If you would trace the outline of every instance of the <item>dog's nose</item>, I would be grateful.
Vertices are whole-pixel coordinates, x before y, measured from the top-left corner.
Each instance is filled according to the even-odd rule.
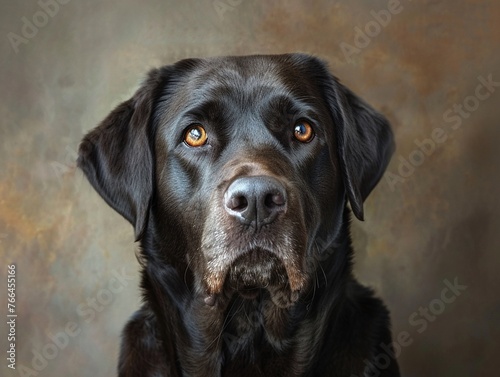
[[[279,214],[286,212],[287,200],[287,196],[286,191],[282,184],[277,180],[271,177],[265,176],[252,176],[237,178],[228,188],[224,196],[224,205],[227,212],[232,216],[236,218],[244,224],[253,226],[257,229],[275,220]]]

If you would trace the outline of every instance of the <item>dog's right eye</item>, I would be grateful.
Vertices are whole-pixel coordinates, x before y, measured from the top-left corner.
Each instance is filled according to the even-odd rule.
[[[189,127],[186,131],[184,135],[184,141],[188,146],[195,147],[199,147],[204,145],[207,141],[208,137],[206,131],[200,124],[196,124]]]
[[[294,130],[294,135],[297,140],[303,143],[307,143],[311,141],[314,137],[315,136],[314,131],[312,127],[308,122],[304,121],[300,121],[296,123]]]

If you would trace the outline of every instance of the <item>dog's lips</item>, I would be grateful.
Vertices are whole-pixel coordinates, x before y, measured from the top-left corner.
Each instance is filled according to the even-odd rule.
[[[253,300],[257,298],[262,292],[262,288],[249,286],[247,287],[243,287],[239,289],[237,291],[240,296],[245,299],[249,300]]]
[[[257,249],[248,251],[234,261],[231,265],[227,274],[226,280],[226,284],[237,291],[244,290],[250,290],[260,288],[265,288],[270,285],[275,286],[283,286],[288,284],[288,276],[283,262],[274,254],[268,251],[260,249]]]
[[[306,251],[304,247],[307,243],[296,223],[290,224],[286,219],[272,234],[269,230],[255,235],[244,233],[239,229],[236,237],[235,232],[222,227],[210,228],[204,231],[205,237],[202,242],[202,253],[205,257],[203,274],[201,278],[202,287],[206,302],[213,305],[224,297],[228,298],[236,294],[246,298],[254,298],[258,296],[269,297],[280,307],[290,306],[290,302],[295,302],[300,294],[306,287],[310,281],[305,262]]]
[[[271,251],[257,248],[246,252],[235,260],[229,267],[225,276],[222,290],[229,296],[237,294],[243,298],[252,300],[268,292],[273,302],[278,306],[283,307],[287,307],[294,303],[299,297],[299,292],[302,286],[297,287],[292,285],[292,281],[284,261]],[[301,281],[305,280],[301,275]]]

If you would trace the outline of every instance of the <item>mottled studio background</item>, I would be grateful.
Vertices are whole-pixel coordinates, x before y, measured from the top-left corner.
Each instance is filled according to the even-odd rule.
[[[500,349],[499,252],[499,147],[500,85],[494,84],[475,92],[482,79],[500,82],[500,3],[492,0],[427,1],[402,0],[389,22],[377,23],[371,11],[388,10],[388,1],[252,1],[248,0],[196,1],[94,1],[72,0],[48,10],[51,15],[41,15],[42,7],[35,1],[1,0],[0,137],[0,324],[1,376],[114,376],[121,328],[138,305],[138,265],[135,259],[132,228],[96,194],[75,168],[75,154],[82,135],[97,124],[116,104],[130,96],[149,68],[195,56],[303,51],[323,57],[342,80],[388,116],[394,127],[398,148],[385,177],[366,203],[366,222],[353,221],[356,249],[356,272],[361,281],[374,287],[392,311],[394,336],[408,331],[413,343],[403,348],[399,359],[404,376],[497,376]],[[17,263],[17,371],[6,368],[6,264]],[[441,301],[441,291],[453,280],[468,287],[451,303]],[[425,155],[419,154],[417,143],[432,137],[433,132],[445,132],[444,139]],[[430,307],[437,315],[425,319],[418,311]],[[357,28],[366,29],[373,37],[362,39]],[[454,116],[454,105],[464,105],[469,108]],[[37,30],[24,25],[27,21],[38,23]],[[32,373],[20,373],[20,365],[32,369]],[[359,48],[346,57],[348,45]],[[420,166],[409,169],[409,159]],[[65,329],[73,336],[63,336]]]

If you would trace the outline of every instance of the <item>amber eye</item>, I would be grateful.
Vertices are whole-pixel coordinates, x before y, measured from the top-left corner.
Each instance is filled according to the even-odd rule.
[[[299,121],[295,126],[294,131],[294,135],[297,140],[303,143],[306,143],[311,141],[314,137],[314,132],[312,127],[308,122],[304,121]]]
[[[185,143],[190,146],[193,147],[198,147],[202,146],[206,143],[207,139],[207,134],[205,130],[201,125],[197,124],[188,128],[185,134],[184,139]]]

